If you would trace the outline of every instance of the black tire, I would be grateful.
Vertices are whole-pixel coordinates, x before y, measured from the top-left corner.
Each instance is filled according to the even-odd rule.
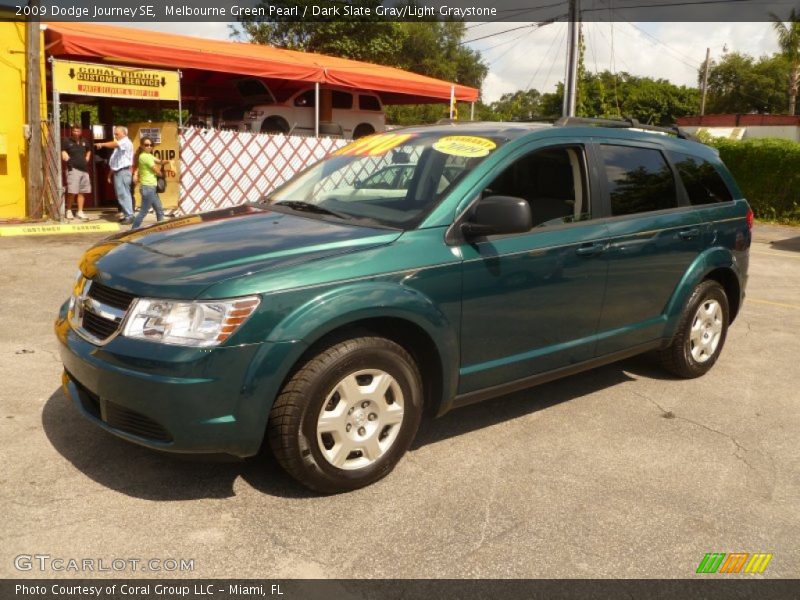
[[[262,123],[260,130],[261,133],[274,134],[288,134],[290,128],[288,123],[282,117],[267,117]]]
[[[403,456],[413,441],[421,419],[423,403],[421,376],[413,359],[405,349],[392,341],[381,337],[358,337],[331,344],[302,364],[288,380],[271,409],[266,435],[271,449],[279,464],[295,479],[309,488],[324,493],[337,493],[364,487],[386,476]],[[358,374],[357,389],[347,388],[361,393],[374,383],[390,382],[391,387],[372,401],[353,393],[356,403],[346,401],[339,407],[344,397],[338,392],[346,381],[356,382],[356,374],[373,371],[378,380],[372,379],[372,374]],[[332,415],[339,411],[341,416],[330,417],[338,429],[333,433],[318,433],[318,421],[323,418],[323,408]],[[385,443],[387,448],[380,454],[381,446],[371,446],[376,457],[370,457],[366,444],[362,449],[349,450],[360,443],[355,437],[365,435],[376,444]],[[401,422],[385,425],[382,409],[362,408],[365,404],[371,407],[383,407],[397,418],[398,405],[401,410]],[[344,461],[341,466],[334,466],[333,455]]]
[[[711,369],[720,355],[726,339],[729,322],[729,304],[725,291],[717,281],[705,280],[694,289],[683,312],[677,331],[670,345],[659,353],[660,362],[665,369],[681,378],[695,378],[703,375]],[[704,311],[715,307],[714,303],[719,307],[721,314],[719,320],[720,331],[718,339],[711,349],[702,344],[696,344],[692,338],[693,327],[699,325],[702,332],[705,328],[710,335],[709,340],[713,340],[714,332],[712,325],[716,320],[709,315],[705,323],[698,311],[704,306]]]
[[[375,129],[371,125],[362,123],[355,128],[353,132],[353,140],[375,133]]]

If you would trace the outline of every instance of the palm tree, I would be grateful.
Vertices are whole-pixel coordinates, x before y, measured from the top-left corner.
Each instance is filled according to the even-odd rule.
[[[786,23],[772,12],[770,14],[782,53],[789,60],[791,68],[789,83],[789,114],[794,115],[796,106],[796,100],[798,92],[798,85],[800,81],[798,77],[800,69],[800,15],[792,8]]]

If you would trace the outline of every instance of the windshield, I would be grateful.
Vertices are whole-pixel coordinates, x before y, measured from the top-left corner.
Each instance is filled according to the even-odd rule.
[[[474,168],[502,144],[502,140],[488,137],[431,133],[405,133],[399,131],[362,138],[342,148],[284,185],[268,197],[270,204],[330,218],[342,219],[403,229],[413,228]]]

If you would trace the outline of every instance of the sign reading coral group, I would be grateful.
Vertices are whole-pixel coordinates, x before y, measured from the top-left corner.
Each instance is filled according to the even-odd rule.
[[[53,60],[53,75],[56,90],[62,94],[74,94],[78,95],[176,101],[180,98],[179,72],[136,67],[125,67],[91,63]]]

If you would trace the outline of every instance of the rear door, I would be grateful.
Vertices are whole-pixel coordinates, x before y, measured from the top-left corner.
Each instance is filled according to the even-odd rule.
[[[608,282],[605,301],[599,326],[597,354],[601,356],[647,344],[661,337],[666,321],[665,310],[668,302],[687,269],[703,249],[702,223],[697,211],[689,205],[683,187],[677,180],[674,167],[658,145],[610,139],[596,144],[596,155],[604,189],[602,195],[610,239],[606,254],[608,265]]]

